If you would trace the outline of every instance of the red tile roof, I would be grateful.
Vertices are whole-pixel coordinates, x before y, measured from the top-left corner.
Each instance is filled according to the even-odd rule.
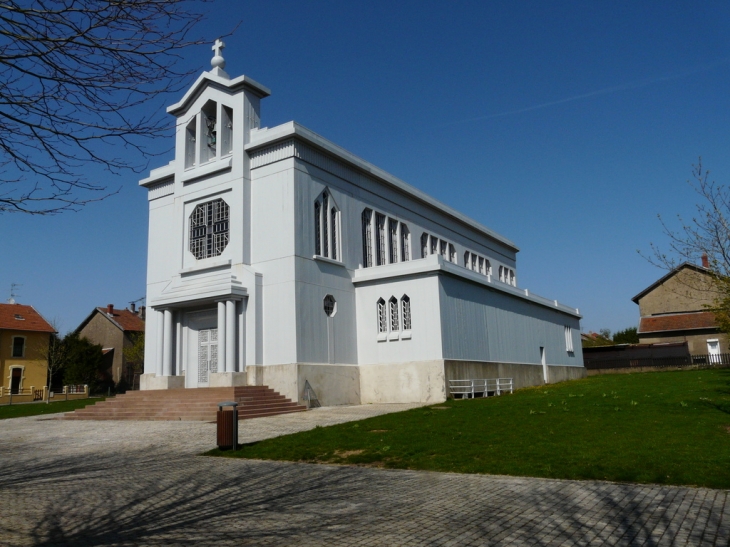
[[[688,330],[697,329],[710,329],[718,327],[713,312],[695,312],[642,317],[640,321],[638,332],[640,334],[652,332]]]
[[[56,331],[32,306],[19,304],[0,304],[0,329],[27,331],[45,332],[52,333]]]
[[[97,307],[96,310],[114,321],[123,331],[142,332],[145,330],[145,323],[139,316],[127,309],[114,309],[111,317],[108,315],[106,307]]]

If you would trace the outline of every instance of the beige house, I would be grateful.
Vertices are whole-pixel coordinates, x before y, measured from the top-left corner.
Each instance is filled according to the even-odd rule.
[[[144,333],[145,326],[144,317],[144,306],[138,311],[134,309],[117,309],[110,303],[108,306],[95,308],[76,330],[81,338],[86,338],[92,343],[101,345],[105,357],[105,368],[113,381],[118,384],[123,378],[129,386],[135,385],[134,372],[127,364],[123,352],[124,348],[132,346],[136,337]]]
[[[37,398],[41,400],[43,391],[47,383],[48,372],[47,365],[47,352],[51,335],[56,330],[31,306],[14,303],[0,304],[0,400],[4,401],[8,393],[25,397],[32,401],[36,392],[40,392]],[[16,401],[22,400],[19,396]]]
[[[708,310],[715,298],[711,274],[708,268],[707,257],[703,255],[703,267],[685,262],[632,298],[639,306],[641,316],[638,331],[640,343],[647,344],[687,341],[690,355],[709,355],[711,359],[715,356],[729,352],[727,336],[719,332],[713,313]]]

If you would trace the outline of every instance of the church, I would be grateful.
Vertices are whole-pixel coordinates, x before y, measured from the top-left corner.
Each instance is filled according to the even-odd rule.
[[[175,159],[138,183],[148,191],[149,213],[145,369],[140,381],[143,390],[265,385],[295,401],[304,401],[306,384],[323,405],[443,401],[448,397],[450,379],[513,378],[515,388],[584,377],[578,309],[536,295],[520,286],[515,243],[293,121],[274,127],[263,127],[261,105],[271,90],[244,75],[232,79],[224,70],[223,43],[216,40],[211,71],[203,72],[179,102],[166,109],[176,122]]]

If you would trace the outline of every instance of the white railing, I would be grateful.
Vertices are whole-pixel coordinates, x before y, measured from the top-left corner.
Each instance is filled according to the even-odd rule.
[[[468,398],[496,396],[506,392],[513,393],[513,378],[497,378],[495,379],[480,379],[458,380],[449,380],[449,390],[451,395],[455,398]]]

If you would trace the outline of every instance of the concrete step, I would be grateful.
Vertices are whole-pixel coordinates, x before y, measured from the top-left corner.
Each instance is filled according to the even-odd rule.
[[[233,400],[239,403],[238,410],[239,420],[308,410],[266,386],[240,386],[231,388],[214,388],[132,391],[64,415],[62,419],[115,420],[172,420],[215,421],[219,402]]]

